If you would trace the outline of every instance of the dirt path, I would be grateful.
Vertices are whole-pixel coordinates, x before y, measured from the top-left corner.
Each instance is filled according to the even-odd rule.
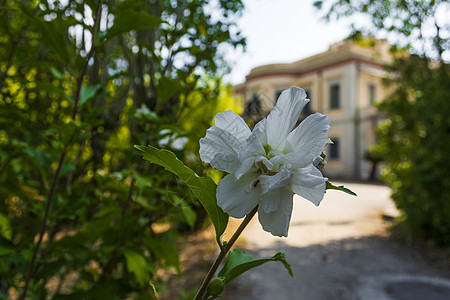
[[[299,197],[294,200],[294,209],[288,238],[277,238],[263,231],[256,219],[249,226],[244,232],[239,247],[244,247],[256,258],[267,258],[281,251],[285,253],[287,260],[292,266],[295,278],[291,279],[280,263],[270,263],[248,272],[246,276],[239,278],[227,289],[222,299],[256,299],[260,300],[309,299],[401,299],[384,297],[388,290],[384,285],[380,286],[382,282],[412,276],[433,280],[442,274],[435,268],[429,266],[419,253],[397,244],[388,239],[386,233],[386,224],[383,220],[382,215],[396,216],[396,211],[390,199],[390,190],[384,185],[352,184],[344,184],[357,193],[359,197],[353,197],[337,191],[328,191],[319,208]]]

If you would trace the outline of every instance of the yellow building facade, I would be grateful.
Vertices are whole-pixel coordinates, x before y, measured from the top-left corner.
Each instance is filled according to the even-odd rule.
[[[376,127],[383,118],[374,106],[375,102],[384,99],[386,91],[382,84],[382,79],[385,75],[384,66],[390,63],[392,58],[389,52],[390,45],[384,40],[365,40],[358,42],[351,40],[345,40],[334,44],[325,52],[291,63],[265,65],[252,69],[245,82],[235,86],[235,93],[243,97],[245,105],[245,113],[244,118],[257,120],[266,115],[273,107],[281,91],[296,86],[303,88],[311,100],[300,117],[301,119],[312,113],[319,112],[329,116],[331,124],[329,135],[334,144],[327,146],[327,166],[323,171],[326,176],[338,178],[350,178],[367,179],[371,173],[372,164],[364,159],[364,154],[370,147],[376,143]]]

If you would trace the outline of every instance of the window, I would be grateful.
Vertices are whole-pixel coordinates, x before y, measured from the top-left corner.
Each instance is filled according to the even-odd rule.
[[[336,109],[340,108],[340,87],[339,83],[332,83],[330,86],[330,109]]]
[[[370,85],[369,83],[369,103],[373,105],[376,100],[376,88],[375,84],[371,83]]]
[[[245,113],[250,116],[258,115],[260,113],[261,109],[261,102],[257,93],[254,93],[248,103],[245,109]]]
[[[328,156],[329,160],[339,160],[340,158],[340,145],[339,138],[331,138],[331,139],[333,143],[328,145],[329,149],[328,148],[328,153],[327,158]]]
[[[311,106],[311,100],[310,103],[309,101],[303,109],[303,112],[307,114],[307,115],[311,114],[312,111]],[[312,100],[311,95],[311,90],[307,89],[305,91],[308,99]]]

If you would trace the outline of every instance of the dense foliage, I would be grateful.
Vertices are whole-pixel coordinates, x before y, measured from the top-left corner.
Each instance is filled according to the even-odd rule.
[[[448,178],[450,167],[449,145],[450,135],[450,122],[448,117],[450,112],[450,68],[444,58],[450,56],[450,20],[448,16],[450,5],[448,1],[390,1],[380,0],[354,1],[316,1],[316,6],[328,9],[327,18],[359,14],[371,17],[372,28],[357,28],[367,33],[370,29],[381,30],[396,38],[399,44],[397,48],[406,48],[407,51],[396,49],[394,62],[388,69],[391,75],[387,78],[386,82],[391,93],[379,106],[380,110],[386,113],[387,119],[378,131],[379,137],[378,153],[382,155],[387,169],[383,177],[392,188],[392,197],[398,207],[403,213],[403,220],[414,232],[424,236],[434,243],[450,245],[450,185]]]
[[[199,170],[198,141],[216,113],[233,105],[230,92],[217,78],[227,69],[222,54],[223,46],[236,47],[246,44],[232,22],[242,8],[242,1],[108,0],[28,1],[0,0],[0,292],[0,300],[15,296],[24,299],[128,299],[151,298],[152,290],[148,283],[152,279],[161,289],[163,269],[179,270],[177,250],[174,242],[184,230],[196,225],[198,214],[204,215],[188,188],[158,166],[143,163],[133,145],[153,144],[171,149],[192,168]]]
[[[450,166],[450,158],[448,154],[450,150],[450,121],[448,117],[450,113],[450,67],[443,65],[436,67],[426,59],[413,55],[404,60],[400,58],[391,69],[401,72],[402,76],[390,83],[397,85],[395,92],[382,102],[378,108],[388,113],[388,120],[380,126],[378,132],[380,139],[377,147],[389,169],[384,175],[384,179],[392,188],[392,196],[397,206],[404,214],[404,221],[416,232],[436,243],[450,245],[450,184],[448,177]]]

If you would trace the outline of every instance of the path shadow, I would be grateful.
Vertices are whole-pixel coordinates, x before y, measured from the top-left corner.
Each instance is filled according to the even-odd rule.
[[[366,236],[368,237],[343,239],[301,248],[286,246],[281,240],[275,244],[271,248],[254,250],[246,250],[256,258],[268,258],[280,251],[286,253],[286,259],[291,264],[294,274],[294,278],[290,277],[281,263],[271,262],[250,271],[227,286],[222,300],[238,299],[277,300],[310,299],[316,300],[326,299],[343,299],[347,300],[362,299],[358,292],[358,287],[365,277],[387,274],[410,274],[428,276],[444,276],[438,267],[429,264],[420,252],[401,245],[381,236]]]

